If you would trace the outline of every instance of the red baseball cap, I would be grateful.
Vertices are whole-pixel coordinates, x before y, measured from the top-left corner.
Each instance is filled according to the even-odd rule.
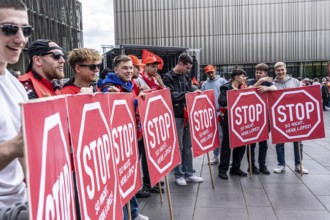
[[[205,73],[210,72],[215,72],[216,71],[214,66],[212,65],[207,65],[204,70],[205,70]]]
[[[154,64],[154,63],[158,64],[162,63],[158,61],[156,57],[152,56],[147,57],[144,61],[144,62],[146,65],[150,64]]]
[[[141,67],[145,66],[145,64],[141,63],[138,58],[137,56],[133,55],[129,54],[131,55],[127,55],[131,58],[133,65]]]

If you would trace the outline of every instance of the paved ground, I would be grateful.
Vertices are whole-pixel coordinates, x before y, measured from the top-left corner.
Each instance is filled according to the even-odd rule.
[[[199,157],[194,160],[194,164],[197,174],[204,178],[204,182],[200,184],[189,184],[185,187],[179,187],[174,182],[174,178],[172,173],[168,174],[169,179],[174,218],[176,220],[195,220],[224,219],[243,220],[247,219],[260,220],[270,220],[274,219],[285,220],[289,219],[310,220],[330,220],[330,111],[324,113],[325,122],[326,138],[308,141],[304,141],[304,154],[303,165],[308,169],[310,174],[301,176],[293,171],[294,167],[293,150],[292,144],[286,144],[286,159],[287,165],[285,173],[280,174],[260,175],[254,175],[251,179],[248,177],[242,178],[235,176],[229,176],[229,180],[222,180],[217,175],[217,166],[212,166],[215,185],[214,191],[211,185],[209,170],[206,156]],[[139,200],[139,206],[142,214],[149,216],[150,220],[166,220],[170,219],[167,196],[166,191],[163,195],[164,204],[161,204],[159,194],[154,194],[149,198]],[[269,148],[267,156],[267,162],[270,172],[277,166],[275,147],[269,143]],[[247,162],[245,155],[242,165],[243,170],[247,170]]]

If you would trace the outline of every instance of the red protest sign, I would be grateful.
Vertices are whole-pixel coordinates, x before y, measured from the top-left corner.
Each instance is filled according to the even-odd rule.
[[[216,106],[214,102],[214,90],[206,90],[201,94],[194,92],[186,94],[186,101],[189,118],[189,124],[191,136],[193,152],[195,157],[208,152],[219,147],[220,147],[220,138],[219,134],[218,125]]]
[[[122,208],[121,199],[118,187],[118,183],[114,151],[113,150],[110,129],[108,124],[109,120],[109,109],[108,98],[106,94],[96,94],[94,95],[82,95],[68,96],[67,99],[69,121],[75,166],[78,193],[79,197],[81,214],[83,219],[122,219]]]
[[[119,188],[122,199],[122,205],[126,204],[136,193],[140,189],[142,184],[141,179],[141,175],[139,159],[139,154],[137,141],[134,105],[133,93],[118,93],[120,94],[108,93],[109,101],[109,105],[111,106],[110,115],[110,127],[114,150],[119,183]]]
[[[23,114],[23,120],[27,162],[29,197],[30,215],[30,219],[76,219],[75,213],[74,192],[72,173],[70,158],[70,150],[68,128],[66,116],[66,99],[64,97],[51,100],[40,100],[22,104]]]
[[[230,139],[230,147],[233,148],[241,146],[266,140],[268,139],[268,125],[267,102],[267,93],[258,93],[254,87],[250,89],[238,90],[231,90],[227,92],[228,108],[229,133]]]
[[[139,111],[141,118],[144,142],[150,176],[151,186],[155,185],[162,178],[166,175],[177,165],[181,162],[181,160],[178,142],[173,110],[169,88],[146,94],[145,101],[139,96]]]
[[[279,143],[292,142],[320,138],[324,138],[325,136],[321,96],[319,84],[314,86],[310,86],[288,89],[279,90],[269,93],[268,98],[270,112],[271,126],[272,140],[273,144]]]

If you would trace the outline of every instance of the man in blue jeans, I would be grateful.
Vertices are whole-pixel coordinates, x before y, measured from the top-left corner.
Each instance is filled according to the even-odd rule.
[[[274,69],[276,76],[276,77],[274,81],[274,85],[278,88],[276,89],[296,88],[301,86],[299,81],[296,79],[287,74],[286,64],[282,62],[278,62],[274,65]],[[285,171],[285,156],[284,143],[281,143],[276,145],[276,149],[278,164],[277,168],[274,169],[274,173],[281,173]],[[294,148],[295,170],[296,172],[300,172],[300,158],[298,148],[298,142],[293,142]],[[304,174],[308,174],[308,170],[303,167],[302,168],[302,173]],[[301,155],[301,159],[302,159],[303,151],[303,146],[304,145],[300,144]]]

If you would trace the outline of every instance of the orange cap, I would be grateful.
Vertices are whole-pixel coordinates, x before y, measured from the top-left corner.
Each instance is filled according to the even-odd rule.
[[[207,65],[204,70],[205,70],[205,73],[210,72],[215,72],[216,71],[214,66],[212,65]]]
[[[150,56],[146,58],[144,62],[146,65],[155,63],[159,64],[162,63],[158,61],[156,57],[152,56]]]
[[[141,63],[138,58],[137,56],[133,55],[129,54],[131,55],[127,55],[131,58],[133,65],[141,67],[146,65],[142,63]]]

